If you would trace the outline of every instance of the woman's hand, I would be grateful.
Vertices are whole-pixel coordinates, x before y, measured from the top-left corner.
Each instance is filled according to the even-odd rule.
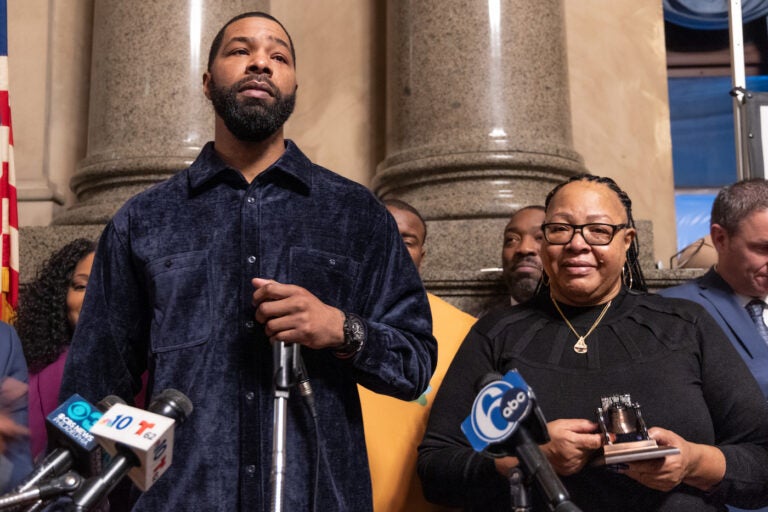
[[[583,468],[592,456],[593,452],[602,446],[602,436],[597,431],[597,424],[586,419],[561,419],[547,423],[548,432],[551,439],[549,443],[541,445],[541,449],[557,473],[563,476],[575,474]]]
[[[649,436],[656,441],[659,446],[673,446],[681,450],[679,454],[666,456],[661,458],[642,461],[630,462],[627,469],[620,470],[620,472],[650,488],[662,491],[670,491],[682,482],[705,491],[709,490],[721,481],[725,473],[725,458],[722,452],[716,447],[688,442],[674,432],[657,427],[649,429]]]
[[[497,472],[505,478],[509,478],[511,470],[519,465],[519,461],[517,457],[509,456],[505,456],[507,457],[494,458],[494,462]]]

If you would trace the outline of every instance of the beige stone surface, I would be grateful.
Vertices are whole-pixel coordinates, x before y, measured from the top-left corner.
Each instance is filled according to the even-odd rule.
[[[87,124],[89,93],[89,80],[91,65],[91,51],[93,15],[93,0],[74,0],[66,2],[50,2],[51,11],[49,85],[47,95],[47,124],[45,128],[44,168],[47,174],[65,200],[65,207],[73,203],[74,195],[67,184],[76,165],[85,155],[87,144]]]
[[[384,157],[385,42],[384,38],[385,0],[358,1],[354,0],[272,0],[270,13],[283,22],[293,39],[297,54],[297,72],[299,85],[296,110],[286,126],[286,135],[296,141],[301,149],[317,163],[365,185],[370,185],[377,165]]]
[[[568,54],[574,148],[581,154],[590,173],[613,177],[628,193],[633,202],[634,218],[651,220],[654,228],[654,251],[656,260],[669,261],[669,257],[676,252],[674,197],[663,19],[661,2],[629,0],[564,0]]]
[[[58,202],[63,202],[63,197],[49,179],[46,163],[46,139],[48,107],[47,100],[50,81],[48,73],[51,56],[49,50],[50,43],[49,22],[51,7],[47,0],[10,0],[8,4],[9,88],[13,123],[16,181],[19,198],[30,203],[32,207],[27,212],[23,207],[19,208],[20,224],[44,223]]]

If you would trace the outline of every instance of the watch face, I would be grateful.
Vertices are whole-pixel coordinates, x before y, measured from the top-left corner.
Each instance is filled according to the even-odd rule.
[[[353,314],[345,314],[344,331],[345,342],[343,347],[339,350],[337,352],[344,354],[351,355],[360,351],[366,339],[366,327],[362,320]]]
[[[350,320],[349,328],[350,326],[350,333],[355,343],[361,343],[364,339],[365,335],[365,331],[362,322],[358,319],[353,317]]]

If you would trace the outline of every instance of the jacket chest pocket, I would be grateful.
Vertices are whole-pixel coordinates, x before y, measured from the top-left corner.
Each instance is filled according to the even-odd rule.
[[[153,352],[162,352],[190,347],[206,342],[210,337],[212,326],[211,286],[209,272],[208,251],[193,251],[166,256],[151,262],[146,266],[150,284],[153,313],[151,329],[151,348]]]
[[[358,275],[360,264],[352,258],[328,252],[300,247],[291,247],[290,252],[290,283],[304,287],[325,303],[336,307],[343,308],[352,300]]]

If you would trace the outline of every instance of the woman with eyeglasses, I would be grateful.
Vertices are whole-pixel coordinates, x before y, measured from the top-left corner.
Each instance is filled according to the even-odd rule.
[[[469,415],[482,382],[516,368],[533,391],[545,418],[550,441],[539,447],[568,491],[572,502],[584,511],[726,511],[726,504],[753,509],[768,504],[768,408],[754,379],[714,320],[697,304],[648,294],[638,260],[638,242],[629,197],[610,179],[581,174],[554,188],[547,197],[541,257],[546,281],[531,301],[484,317],[473,327],[454,359],[434,403],[425,437],[419,449],[419,472],[427,499],[466,510],[511,511],[508,475],[518,464],[517,457],[487,458],[473,451],[459,427]],[[595,415],[603,397],[626,394],[639,405],[649,435],[660,448],[676,448],[680,453],[607,466],[597,461],[608,436],[614,442],[615,434],[602,435]],[[489,418],[501,418],[492,409],[505,406],[500,399],[486,405]],[[534,510],[547,510],[534,491]]]

